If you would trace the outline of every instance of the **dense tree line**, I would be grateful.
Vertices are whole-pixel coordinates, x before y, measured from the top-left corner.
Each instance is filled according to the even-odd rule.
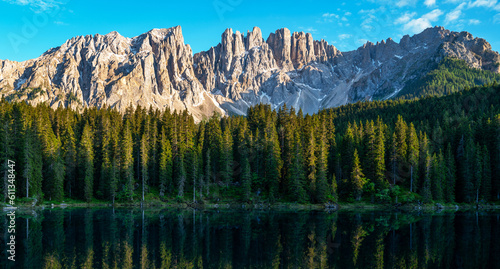
[[[210,201],[229,197],[244,201],[288,201],[320,203],[330,200],[354,201],[363,199],[375,202],[414,201],[466,202],[471,203],[500,200],[500,87],[494,84],[437,98],[412,100],[363,102],[321,111],[314,115],[306,115],[284,105],[276,111],[266,104],[249,108],[247,117],[238,116],[222,117],[215,115],[197,124],[187,112],[165,111],[130,107],[123,115],[111,108],[87,108],[81,113],[61,108],[54,110],[44,105],[33,107],[25,103],[0,102],[0,131],[1,163],[5,164],[8,159],[16,160],[18,196],[48,200],[81,199],[89,202],[95,199],[110,201],[137,201],[151,196],[163,199]],[[7,165],[2,165],[0,172],[5,178]],[[5,197],[6,188],[1,186]]]
[[[473,88],[473,87],[492,83],[496,81],[500,81],[500,74],[495,73],[477,68],[472,68],[463,60],[450,57],[446,57],[438,63],[429,60],[429,65],[432,69],[432,71],[417,79],[407,84],[403,90],[399,94],[400,98],[412,98],[432,95],[437,96],[441,96],[461,91],[465,88]]]

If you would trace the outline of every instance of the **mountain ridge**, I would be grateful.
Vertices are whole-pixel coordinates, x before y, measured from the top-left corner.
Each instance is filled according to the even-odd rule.
[[[15,101],[27,101],[34,104],[49,102],[50,107],[67,106],[77,109],[87,106],[107,106],[114,107],[123,112],[130,105],[163,109],[188,110],[198,121],[215,112],[222,114],[245,114],[248,108],[259,103],[268,103],[276,108],[286,103],[307,113],[314,113],[323,108],[333,107],[361,100],[394,98],[410,81],[420,78],[429,72],[429,62],[439,62],[447,56],[463,60],[471,67],[500,73],[500,57],[486,40],[474,37],[468,32],[453,32],[441,27],[429,28],[414,36],[405,35],[398,44],[390,38],[377,43],[367,42],[356,50],[343,52],[323,40],[314,40],[311,33],[297,32],[292,33],[286,28],[278,29],[265,40],[260,29],[255,27],[245,35],[229,28],[222,34],[220,43],[207,50],[194,54],[189,45],[184,43],[181,25],[166,29],[154,29],[133,38],[127,38],[114,31],[104,35],[99,34],[73,37],[60,46],[49,50],[37,58],[21,62],[0,60],[0,94]]]

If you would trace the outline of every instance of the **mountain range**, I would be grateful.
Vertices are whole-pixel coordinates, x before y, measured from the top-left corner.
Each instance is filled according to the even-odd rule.
[[[191,47],[184,42],[181,26],[167,29],[154,29],[133,38],[125,38],[115,31],[105,35],[90,35],[71,38],[59,47],[50,49],[38,58],[22,62],[0,60],[0,94],[11,101],[26,101],[35,105],[44,102],[55,108],[61,106],[79,109],[86,107],[113,107],[123,112],[130,106],[137,106],[176,110],[188,110],[198,121],[215,113],[245,115],[248,108],[260,103],[269,103],[273,109],[285,104],[310,114],[324,108],[334,107],[362,100],[377,100],[395,98],[407,87],[433,70],[443,59],[451,57],[464,61],[471,68],[500,73],[500,56],[485,39],[475,38],[468,32],[453,32],[440,27],[429,28],[414,36],[405,35],[398,43],[389,38],[375,44],[368,42],[354,51],[342,52],[323,40],[314,40],[310,33],[298,32],[291,33],[287,28],[280,29],[269,35],[265,41],[260,29],[256,27],[244,34],[228,28],[222,35],[220,43],[206,51],[193,54]]]

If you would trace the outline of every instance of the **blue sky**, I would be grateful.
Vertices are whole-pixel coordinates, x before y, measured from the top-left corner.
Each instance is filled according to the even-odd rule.
[[[285,27],[293,31],[312,32],[314,39],[324,39],[342,51],[354,50],[368,40],[374,42],[391,37],[398,42],[404,34],[415,34],[430,26],[440,25],[455,31],[467,31],[490,42],[494,50],[500,50],[500,0],[362,0],[354,3],[350,1],[320,1],[304,0],[298,1],[244,0],[164,1],[123,1],[91,0],[84,1],[70,0],[0,0],[0,58],[18,61],[36,58],[51,47],[57,47],[73,36],[93,34],[105,34],[115,30],[127,37],[134,37],[153,28],[166,28],[178,25],[182,25],[185,42],[191,45],[195,53],[217,45],[224,30],[229,27],[244,33],[256,26],[260,27],[266,40],[270,32]]]

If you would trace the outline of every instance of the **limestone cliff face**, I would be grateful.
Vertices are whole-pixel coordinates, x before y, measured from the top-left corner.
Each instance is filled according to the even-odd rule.
[[[211,114],[215,111],[224,114],[213,99],[211,94],[207,93],[194,75],[192,51],[189,45],[185,45],[180,26],[168,29],[154,29],[135,38],[126,38],[113,31],[107,35],[81,36],[70,39],[61,46],[48,51],[37,59],[19,63],[5,61],[1,63],[0,75],[6,79],[0,78],[0,85],[3,94],[8,95],[21,91],[26,92],[26,96],[20,96],[19,100],[28,99],[35,104],[48,101],[52,107],[69,106],[76,108],[87,106],[95,106],[100,107],[104,105],[123,111],[130,105],[163,109],[167,107],[179,110],[187,109],[198,119]],[[41,93],[36,96],[30,96],[29,91],[41,87]]]
[[[475,38],[467,32],[458,33],[449,31],[441,27],[430,28],[413,37],[404,36],[398,44],[390,38],[376,43],[367,43],[355,51],[341,52],[323,40],[315,41],[310,33],[291,33],[286,27],[270,34],[265,41],[258,27],[244,34],[228,28],[222,35],[218,45],[193,56],[190,46],[185,44],[180,26],[168,29],[155,29],[134,38],[126,38],[113,31],[107,35],[81,36],[70,39],[60,47],[51,49],[36,59],[23,62],[0,61],[0,93],[12,100],[26,100],[34,104],[48,102],[52,107],[67,106],[77,109],[87,106],[109,106],[124,112],[129,105],[182,110],[187,109],[198,120],[215,113],[245,114],[248,107],[261,103],[270,103],[275,109],[285,103],[307,113],[314,113],[323,108],[336,106],[360,100],[385,99],[395,96],[410,81],[426,74],[429,70],[429,62],[438,62],[443,58],[449,56],[465,60],[472,67],[500,73],[500,57],[484,39]]]

